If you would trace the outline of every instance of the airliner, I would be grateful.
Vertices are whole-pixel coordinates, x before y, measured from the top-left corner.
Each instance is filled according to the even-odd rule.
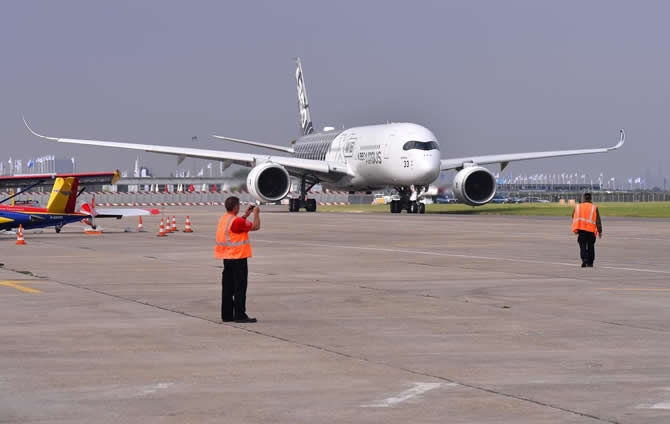
[[[496,179],[493,173],[482,165],[499,164],[501,171],[512,161],[601,153],[619,149],[624,143],[625,135],[622,129],[617,145],[603,148],[486,155],[442,159],[437,137],[426,127],[413,123],[391,123],[360,126],[339,130],[327,126],[320,132],[314,131],[301,62],[298,57],[296,73],[300,136],[287,146],[276,145],[236,138],[213,135],[216,139],[278,151],[280,155],[257,154],[193,148],[82,139],[61,138],[41,135],[32,130],[24,118],[25,127],[36,136],[57,142],[111,147],[174,155],[180,161],[187,157],[220,160],[227,166],[233,163],[251,168],[246,181],[249,192],[260,202],[276,202],[288,197],[291,190],[291,177],[297,177],[300,182],[298,197],[289,198],[289,212],[296,212],[303,209],[309,212],[316,211],[316,200],[307,198],[310,189],[317,183],[328,189],[353,192],[369,192],[393,187],[398,193],[397,199],[390,202],[390,213],[425,213],[425,205],[417,200],[438,177],[441,171],[457,170],[453,185],[454,195],[463,203],[473,206],[479,206],[491,202],[496,192]]]

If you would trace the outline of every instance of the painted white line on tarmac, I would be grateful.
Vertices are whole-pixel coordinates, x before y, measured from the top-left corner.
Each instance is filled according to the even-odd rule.
[[[384,408],[389,407],[415,399],[427,392],[438,388],[442,386],[442,383],[428,383],[416,382],[413,387],[400,393],[397,395],[369,404],[360,405],[361,407],[372,408]],[[453,382],[446,385],[449,386],[457,386]]]
[[[670,402],[659,402],[661,403],[651,404],[642,404],[637,406],[636,408],[639,409],[651,409],[666,410],[670,410]]]
[[[142,387],[138,388],[136,395],[139,396],[144,396],[155,393],[161,390],[165,390],[175,385],[172,383],[158,383],[156,384]]]
[[[649,408],[652,409],[670,409],[670,402],[662,402],[650,406]]]
[[[292,245],[315,247],[361,250],[397,253],[415,254],[425,256],[453,257],[457,258],[513,262],[546,265],[553,265],[566,266],[575,268],[579,267],[577,261],[572,263],[558,262],[499,257],[447,253],[431,251],[423,251],[407,249],[399,249],[343,245],[297,242],[291,242]],[[647,273],[666,274],[670,274],[670,270],[655,270],[646,268],[620,267],[601,265],[596,268],[624,271],[630,271]],[[280,243],[272,240],[254,239],[253,242]]]

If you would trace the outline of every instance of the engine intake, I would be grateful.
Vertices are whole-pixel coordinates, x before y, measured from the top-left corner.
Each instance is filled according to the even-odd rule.
[[[253,168],[249,173],[247,177],[247,187],[250,193],[259,200],[265,202],[273,202],[278,201],[286,197],[290,190],[290,177],[286,169],[280,165],[272,163],[264,163]]]
[[[458,172],[454,179],[453,186],[454,196],[462,202],[471,206],[480,206],[490,202],[494,197],[496,190],[496,183],[494,175],[488,169],[478,166],[464,168],[464,169]]]

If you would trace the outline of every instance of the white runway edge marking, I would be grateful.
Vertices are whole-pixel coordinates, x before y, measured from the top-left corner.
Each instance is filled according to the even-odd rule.
[[[650,406],[650,409],[663,409],[667,410],[670,409],[670,402],[662,402]]]
[[[161,390],[165,390],[173,386],[175,383],[158,383],[153,385],[145,386],[138,388],[136,395],[139,396],[145,396],[150,394],[155,393]]]
[[[436,389],[442,386],[442,383],[428,383],[416,382],[413,387],[400,393],[396,396],[391,397],[369,404],[361,405],[361,407],[372,408],[381,408],[390,407],[417,398],[428,391]],[[457,384],[451,383],[445,385],[448,386],[454,386]]]
[[[296,242],[292,242],[292,245],[308,246],[313,247],[336,248],[342,249],[365,250],[398,253],[404,253],[431,256],[454,257],[459,258],[502,261],[549,265],[556,265],[574,267],[578,266],[574,263],[556,262],[547,261],[529,260],[514,258],[497,257],[473,255],[444,253],[440,252],[403,249],[397,249],[370,247],[327,244],[312,243]],[[670,271],[662,270],[643,269],[628,267],[618,267],[602,265],[597,268],[625,271],[629,271],[660,274],[670,274]],[[278,243],[277,241],[269,240],[255,239],[254,242]]]
[[[666,410],[670,410],[670,402],[662,402],[650,405],[646,404],[640,405],[636,408],[641,409],[653,409]]]

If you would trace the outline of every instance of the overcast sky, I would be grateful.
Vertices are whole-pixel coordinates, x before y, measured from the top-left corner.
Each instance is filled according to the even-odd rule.
[[[514,173],[600,172],[622,179],[646,175],[651,183],[663,186],[663,175],[670,176],[670,57],[668,53],[670,3],[662,1],[372,1],[128,1],[98,2],[82,1],[2,1],[0,17],[1,73],[0,122],[3,160],[51,154],[61,157],[77,156],[79,170],[131,169],[137,153],[114,149],[52,144],[27,134],[20,117],[24,113],[35,130],[48,135],[247,151],[244,147],[213,140],[210,133],[287,145],[298,133],[293,57],[302,58],[314,126],[349,126],[390,121],[410,121],[430,127],[441,142],[443,157],[482,154],[610,146],[617,142],[619,127],[627,130],[627,142],[623,149],[606,155],[512,163],[508,170]],[[141,160],[163,176],[175,170],[177,160],[168,156],[140,153]],[[201,161],[190,160],[190,165],[200,168]]]

